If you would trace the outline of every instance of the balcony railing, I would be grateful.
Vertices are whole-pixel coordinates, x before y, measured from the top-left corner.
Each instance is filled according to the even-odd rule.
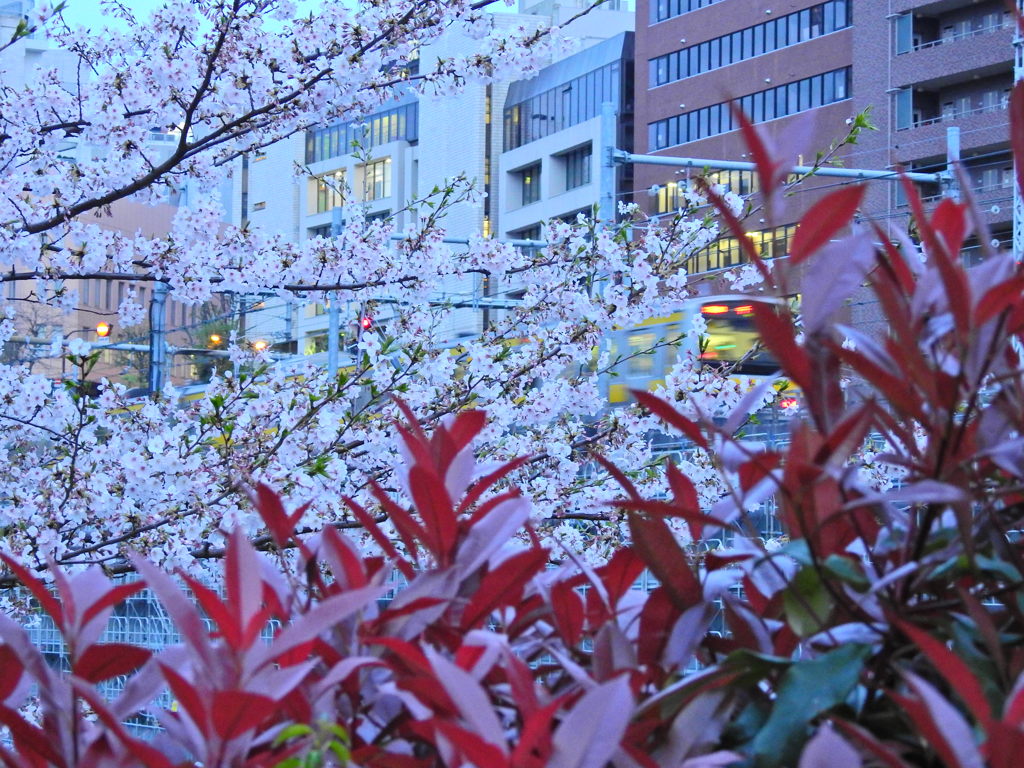
[[[941,37],[937,39],[916,44],[910,49],[914,51],[922,50],[939,46],[945,44],[976,37],[991,34],[1011,26],[1008,21],[1004,21],[998,24],[991,25],[974,30],[965,31]]]
[[[972,115],[1005,111],[1009,105],[1009,100],[1002,97],[999,103],[987,105],[980,107],[967,110],[956,109],[946,110],[934,117],[913,121],[911,125],[899,130],[904,130],[936,124],[952,120],[958,120]]]

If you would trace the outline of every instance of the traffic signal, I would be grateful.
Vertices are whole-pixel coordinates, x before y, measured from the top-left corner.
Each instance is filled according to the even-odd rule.
[[[369,316],[363,316],[360,321],[360,326],[363,331],[371,330],[373,326],[373,319]]]
[[[103,338],[108,337],[113,327],[108,323],[104,321],[100,321],[95,327],[95,331],[98,337]]]

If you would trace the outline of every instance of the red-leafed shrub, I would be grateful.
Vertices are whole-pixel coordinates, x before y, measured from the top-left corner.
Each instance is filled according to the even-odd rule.
[[[274,491],[260,486],[252,498],[274,545],[261,553],[238,531],[230,534],[223,564],[223,597],[184,572],[184,587],[139,556],[134,563],[142,581],[116,587],[96,568],[71,576],[54,569],[54,591],[10,557],[2,560],[56,623],[66,643],[70,672],[52,670],[16,621],[0,615],[0,763],[11,766],[295,766],[346,763],[385,767],[566,768],[720,766],[1016,766],[1024,749],[1024,388],[1019,351],[1024,325],[1024,274],[1010,255],[996,255],[967,271],[958,254],[974,225],[970,206],[946,200],[929,213],[907,187],[922,243],[892,242],[879,231],[848,229],[861,195],[857,188],[838,190],[810,211],[796,237],[789,263],[770,269],[750,251],[770,294],[802,296],[802,327],[785,302],[753,302],[759,334],[802,395],[803,408],[784,449],[742,441],[743,406],[732,418],[693,420],[665,401],[638,391],[639,402],[714,458],[728,490],[713,508],[701,508],[692,480],[669,464],[667,498],[644,499],[626,475],[601,458],[620,483],[632,542],[601,567],[549,566],[553,556],[530,534],[528,502],[504,481],[525,459],[483,475],[472,452],[485,417],[467,410],[427,435],[411,416],[397,428],[410,460],[400,473],[410,504],[377,486],[378,510],[348,504],[384,554],[368,556],[332,527],[305,539],[294,532],[302,511],[289,513]],[[114,606],[145,585],[181,632],[181,644],[157,652],[99,640]],[[875,336],[838,326],[834,317],[854,291],[873,294],[886,330]],[[789,542],[771,549],[748,527],[747,510],[772,496]],[[749,125],[743,125],[766,184],[781,166]],[[135,738],[123,723],[147,710],[163,728],[151,743]],[[728,548],[707,552],[678,541],[669,522],[685,520],[694,540],[725,539]],[[1013,99],[1015,147],[1024,149],[1024,94],[1018,86]],[[871,479],[863,450],[870,442],[872,467],[890,467],[898,482],[886,488]],[[409,582],[391,601],[383,601],[394,568]],[[659,582],[649,594],[632,588],[645,567]],[[122,692],[107,698],[98,686],[123,677]],[[30,695],[37,701],[38,723],[19,709]],[[379,513],[390,519],[395,538],[377,522]]]

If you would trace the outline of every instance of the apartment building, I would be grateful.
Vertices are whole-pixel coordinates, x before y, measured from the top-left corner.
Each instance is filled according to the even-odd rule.
[[[858,1],[854,38],[854,104],[857,109],[872,107],[872,120],[879,130],[865,135],[849,160],[858,167],[903,169],[930,172],[945,169],[951,128],[957,130],[952,139],[959,142],[964,195],[976,199],[993,238],[1008,243],[1012,238],[1013,161],[1009,145],[1009,97],[1013,84],[1014,38],[1013,19],[1001,0],[972,1],[866,0]],[[865,203],[866,214],[888,228],[908,229],[908,210],[902,189],[897,185],[871,184]],[[925,185],[921,192],[931,204],[945,191],[938,185]],[[968,248],[967,259],[977,258],[978,248]]]
[[[846,132],[846,119],[868,108],[876,131],[862,133],[859,143],[840,154],[846,166],[872,169],[945,170],[949,137],[959,143],[965,191],[979,202],[995,239],[1011,239],[1013,175],[1008,139],[1008,102],[1013,80],[1013,24],[1002,0],[852,0],[769,2],[742,0],[643,0],[638,7],[636,90],[637,152],[735,161],[749,159],[727,104],[734,100],[794,162],[808,162]],[[827,188],[840,182],[822,179],[802,185],[782,221],[751,223],[755,243],[767,257],[784,255],[800,214]],[[637,197],[651,214],[664,214],[679,208],[679,192],[690,173],[640,166],[635,171]],[[889,227],[912,229],[901,185],[884,181],[868,184],[864,215]],[[743,259],[734,239],[724,238],[691,261],[692,273],[711,273]],[[712,176],[757,202],[757,180],[752,173],[731,171]],[[922,192],[931,205],[946,191],[937,185],[924,185]]]

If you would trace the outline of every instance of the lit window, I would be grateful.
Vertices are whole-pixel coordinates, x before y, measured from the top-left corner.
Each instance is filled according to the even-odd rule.
[[[391,158],[386,158],[365,165],[364,189],[365,200],[370,202],[391,197]]]
[[[540,179],[541,167],[539,163],[530,166],[522,170],[518,174],[521,180],[522,198],[522,205],[524,206],[539,201],[540,197]]]
[[[316,213],[322,213],[344,205],[345,174],[342,169],[320,177],[316,178]]]

